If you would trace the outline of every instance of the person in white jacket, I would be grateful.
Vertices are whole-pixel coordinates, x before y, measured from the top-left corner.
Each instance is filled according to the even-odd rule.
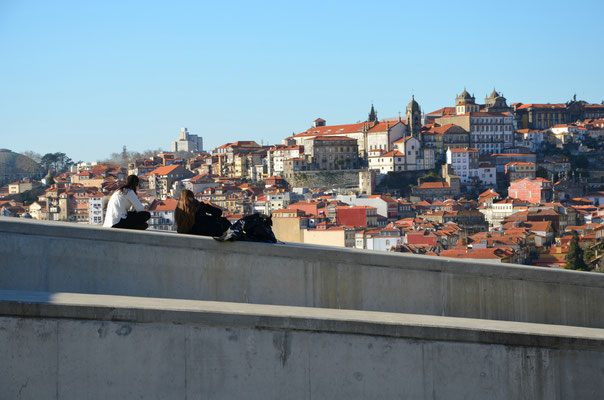
[[[109,227],[127,229],[145,230],[148,226],[147,222],[150,217],[150,212],[144,211],[144,207],[139,200],[137,196],[137,191],[139,180],[136,175],[131,175],[127,177],[126,183],[113,193],[107,205],[107,210],[103,227]]]

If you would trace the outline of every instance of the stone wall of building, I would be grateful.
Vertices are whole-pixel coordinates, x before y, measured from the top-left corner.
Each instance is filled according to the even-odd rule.
[[[315,187],[342,188],[353,187],[358,188],[359,184],[359,173],[361,170],[357,169],[353,170],[317,171],[294,172],[293,179],[287,182],[294,187]]]

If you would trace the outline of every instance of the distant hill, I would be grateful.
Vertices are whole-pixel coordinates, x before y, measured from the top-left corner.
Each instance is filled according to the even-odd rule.
[[[7,149],[0,149],[0,184],[4,185],[17,180],[25,178],[33,178],[40,179],[44,174],[44,172],[39,164],[30,158]]]

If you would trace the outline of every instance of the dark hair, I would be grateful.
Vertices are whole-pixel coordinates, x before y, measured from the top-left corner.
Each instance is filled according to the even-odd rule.
[[[124,193],[129,189],[137,193],[137,188],[139,184],[139,178],[135,175],[128,175],[127,179],[125,184],[120,185],[119,190],[123,193]]]

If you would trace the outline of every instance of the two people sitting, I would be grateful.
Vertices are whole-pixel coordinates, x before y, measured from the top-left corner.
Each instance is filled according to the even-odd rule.
[[[270,218],[259,214],[255,214],[242,218],[232,225],[226,218],[222,217],[222,209],[196,200],[192,191],[183,189],[175,213],[175,220],[178,233],[215,237],[218,240],[248,240],[269,242],[273,243],[277,242],[271,229],[272,222]],[[139,183],[139,178],[135,175],[129,175],[125,184],[121,185],[112,195],[107,206],[107,211],[104,224],[105,227],[128,229],[145,230],[148,226],[147,222],[150,218],[150,213],[146,211],[137,196],[137,190]]]

